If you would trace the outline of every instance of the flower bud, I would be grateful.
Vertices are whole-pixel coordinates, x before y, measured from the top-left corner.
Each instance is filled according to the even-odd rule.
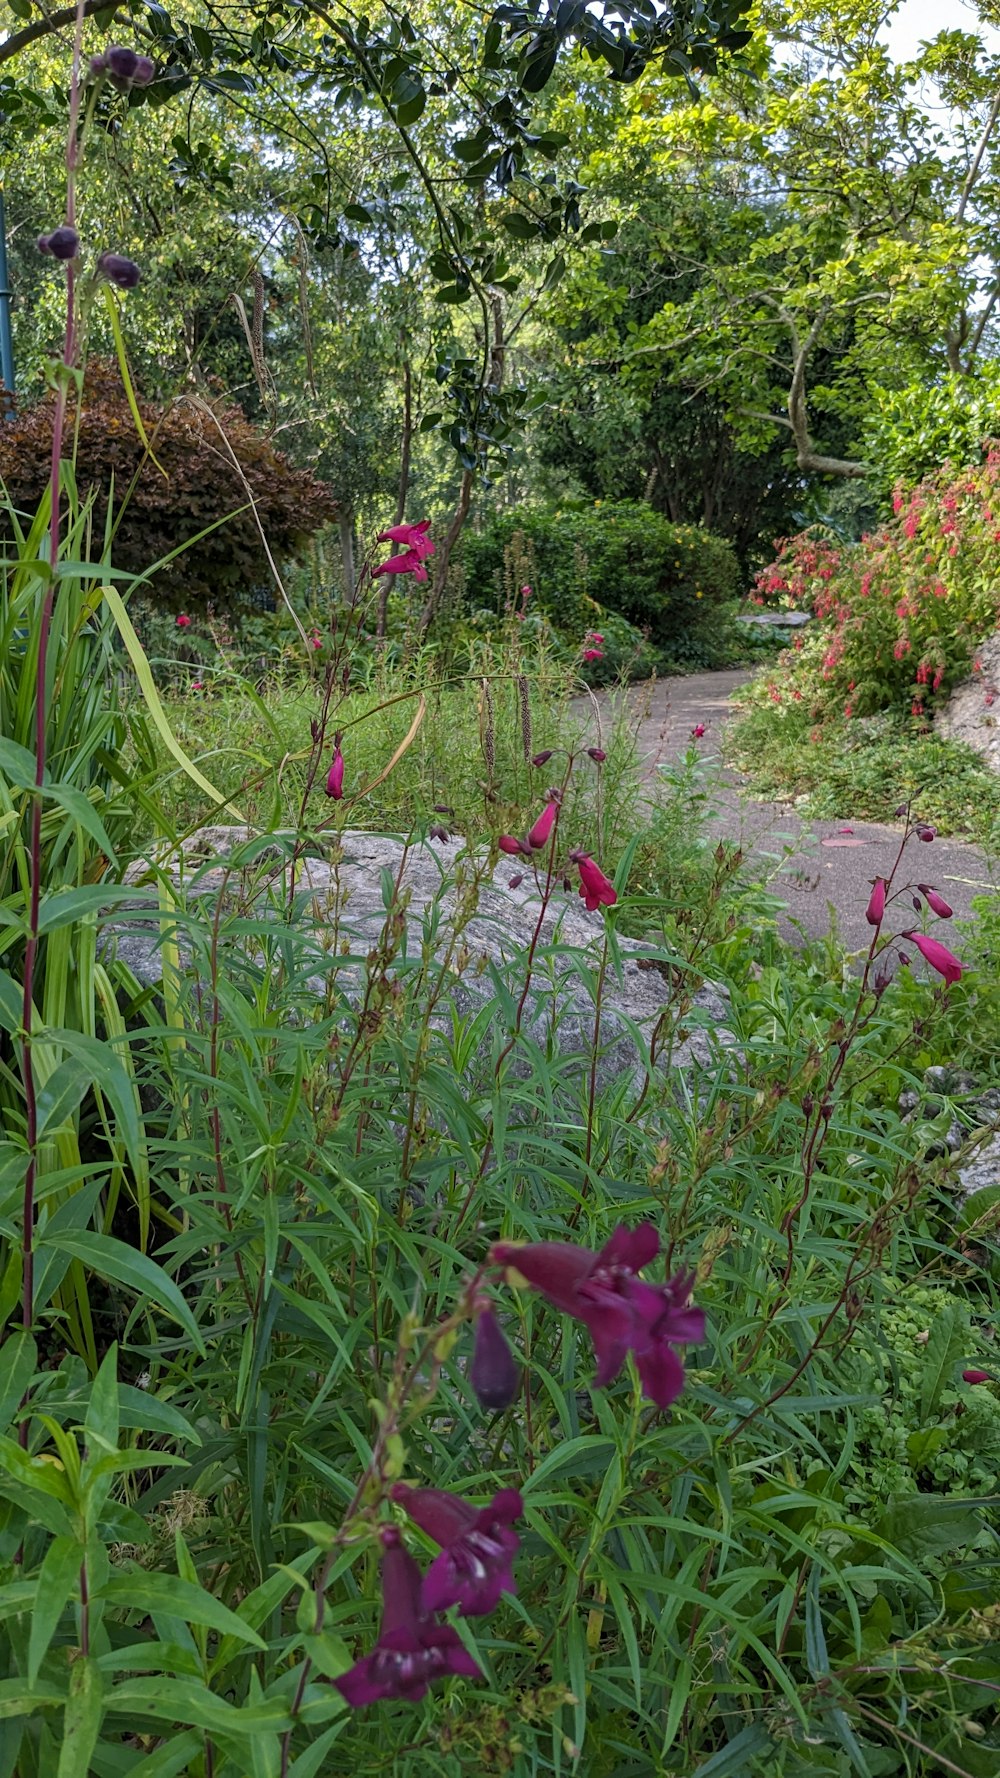
[[[547,749],[539,752],[534,755],[531,760],[531,764],[535,767],[540,767],[546,764],[553,756],[553,749]]]
[[[91,57],[89,66],[91,75],[96,78],[103,76],[107,71],[108,64],[106,55],[100,54],[96,54]]]
[[[105,252],[100,255],[97,264],[97,272],[121,289],[131,289],[137,286],[141,277],[140,269],[135,262],[119,254]]]
[[[985,1370],[973,1368],[963,1370],[962,1375],[963,1380],[971,1384],[979,1384],[993,1380],[991,1374]]]
[[[916,829],[917,836],[919,840],[925,843],[929,843],[934,840],[936,833],[936,829],[932,826],[925,824],[919,824]]]
[[[902,818],[906,816],[908,812],[908,804],[904,802],[897,806],[894,813],[895,818]]]
[[[520,887],[524,880],[523,873],[517,873],[508,881],[508,888],[514,890]]]
[[[589,758],[597,764],[601,764],[605,762],[607,756],[605,751],[596,747],[589,747],[587,751]]]
[[[522,852],[522,841],[510,835],[500,835],[497,842],[500,850],[504,853],[511,856],[520,856]]]
[[[328,774],[325,787],[327,796],[335,800],[343,799],[344,789],[345,763],[338,736],[335,740],[335,749],[332,762]]]
[[[876,927],[881,924],[885,910],[886,888],[885,880],[880,878],[875,881],[866,910],[866,919],[869,924]]]
[[[148,85],[153,76],[154,66],[149,57],[138,55],[135,51],[117,45],[108,50],[103,60],[107,71],[115,85],[121,90],[127,90],[134,85]]]
[[[931,885],[919,884],[918,886],[925,898],[929,907],[939,918],[946,919],[951,918],[953,914],[953,909],[939,893]]]
[[[429,832],[429,836],[432,840],[436,840],[443,843],[447,842],[449,838],[448,830],[442,825],[438,824],[430,828]]]
[[[65,225],[53,231],[47,236],[39,236],[37,244],[40,253],[51,255],[62,261],[69,261],[75,259],[79,253],[80,247],[79,237],[75,228]]]
[[[501,1329],[493,1308],[487,1304],[478,1314],[475,1326],[475,1344],[469,1375],[473,1390],[481,1407],[488,1412],[499,1412],[509,1407],[517,1397],[520,1387],[520,1369]]]

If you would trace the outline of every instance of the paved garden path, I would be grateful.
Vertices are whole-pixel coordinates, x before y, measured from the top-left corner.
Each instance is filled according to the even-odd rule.
[[[793,939],[797,928],[808,937],[825,937],[834,921],[843,941],[852,951],[868,945],[872,933],[864,918],[872,878],[890,871],[899,847],[901,827],[854,820],[848,807],[833,821],[804,819],[793,806],[754,800],[740,775],[727,767],[715,797],[712,830],[724,838],[742,842],[760,863],[776,873],[775,889],[789,904],[780,924]],[[699,746],[717,757],[723,725],[732,714],[731,696],[752,675],[733,670],[692,675],[631,688],[627,694],[646,775],[654,781],[661,763],[676,758],[689,744],[691,727],[704,722],[707,732]],[[911,843],[911,877],[934,884],[953,906],[956,918],[971,916],[971,898],[1000,886],[1000,864],[991,864],[977,848],[951,840],[936,839],[930,844]],[[960,935],[952,929],[952,946],[961,951]],[[862,842],[831,846],[829,840]]]

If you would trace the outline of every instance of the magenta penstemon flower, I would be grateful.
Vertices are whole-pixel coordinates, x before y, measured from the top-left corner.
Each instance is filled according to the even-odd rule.
[[[540,850],[546,845],[551,835],[558,811],[558,803],[554,800],[550,800],[546,805],[530,830],[527,837],[529,847],[533,850]]]
[[[435,545],[428,535],[431,520],[425,520],[413,525],[404,524],[392,527],[380,534],[379,541],[397,543],[404,546],[401,553],[397,554],[373,569],[373,577],[385,574],[393,575],[412,574],[417,581],[427,581],[428,575],[424,560],[435,553]]]
[[[880,925],[884,916],[886,900],[886,881],[880,878],[875,880],[866,910],[866,919],[869,924],[876,927]]]
[[[949,985],[959,980],[963,972],[961,961],[945,946],[930,936],[911,930],[904,932],[902,936],[914,944],[930,967],[940,974]]]
[[[706,734],[706,724],[699,722],[694,725],[690,731],[692,739],[700,739]]]
[[[513,1489],[498,1490],[487,1507],[479,1509],[463,1498],[442,1489],[414,1488],[400,1481],[391,1489],[391,1498],[442,1548],[423,1578],[420,1597],[425,1612],[440,1612],[456,1605],[463,1616],[489,1615],[497,1606],[503,1592],[516,1592],[512,1564],[521,1542],[510,1526],[524,1512],[521,1494]]]
[[[616,1378],[630,1350],[634,1353],[645,1394],[661,1408],[669,1407],[683,1389],[684,1368],[673,1346],[700,1343],[704,1336],[704,1313],[689,1303],[692,1277],[684,1273],[662,1285],[650,1285],[637,1274],[656,1257],[660,1247],[659,1234],[649,1223],[630,1230],[620,1225],[599,1253],[561,1241],[520,1245],[504,1242],[495,1243],[489,1255],[493,1263],[514,1269],[528,1284],[559,1309],[584,1323],[590,1332],[597,1360],[596,1384],[602,1388]]]
[[[932,886],[919,883],[918,887],[925,898],[929,907],[937,916],[943,919],[950,919],[953,915],[953,909],[939,893]]]
[[[453,1673],[475,1678],[481,1677],[480,1667],[452,1627],[438,1623],[421,1601],[421,1575],[416,1562],[403,1548],[398,1530],[385,1526],[381,1533],[383,1552],[382,1566],[383,1614],[379,1636],[373,1649],[333,1682],[352,1709],[383,1699],[401,1698],[411,1702],[420,1700],[434,1681]]]
[[[326,782],[326,794],[334,800],[339,800],[343,799],[344,789],[345,763],[338,737],[335,743],[335,751]]]
[[[191,626],[192,621],[189,615],[182,613],[176,617],[176,628],[183,630]]]
[[[580,851],[570,853],[570,858],[577,866],[580,877],[579,893],[583,900],[588,911],[595,911],[600,905],[613,906],[617,900],[617,894],[613,885],[590,856]]]

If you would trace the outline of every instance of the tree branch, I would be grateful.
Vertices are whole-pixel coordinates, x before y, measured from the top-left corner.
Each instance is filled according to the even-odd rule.
[[[77,15],[77,6],[73,4],[34,20],[5,39],[0,45],[0,64],[15,57],[32,43],[63,28],[74,25]],[[101,11],[117,11],[116,0],[85,0],[81,11],[85,18]]]

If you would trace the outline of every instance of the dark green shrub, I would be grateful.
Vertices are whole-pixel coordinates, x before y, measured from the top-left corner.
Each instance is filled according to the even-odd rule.
[[[583,600],[590,598],[645,631],[654,645],[674,651],[682,635],[712,626],[716,606],[739,595],[739,571],[732,545],[698,526],[675,525],[644,503],[622,501],[580,508],[518,507],[493,517],[479,532],[463,538],[462,550],[471,603],[502,607],[512,588],[511,558],[534,566],[533,597],[557,625],[569,629],[588,621]]]

